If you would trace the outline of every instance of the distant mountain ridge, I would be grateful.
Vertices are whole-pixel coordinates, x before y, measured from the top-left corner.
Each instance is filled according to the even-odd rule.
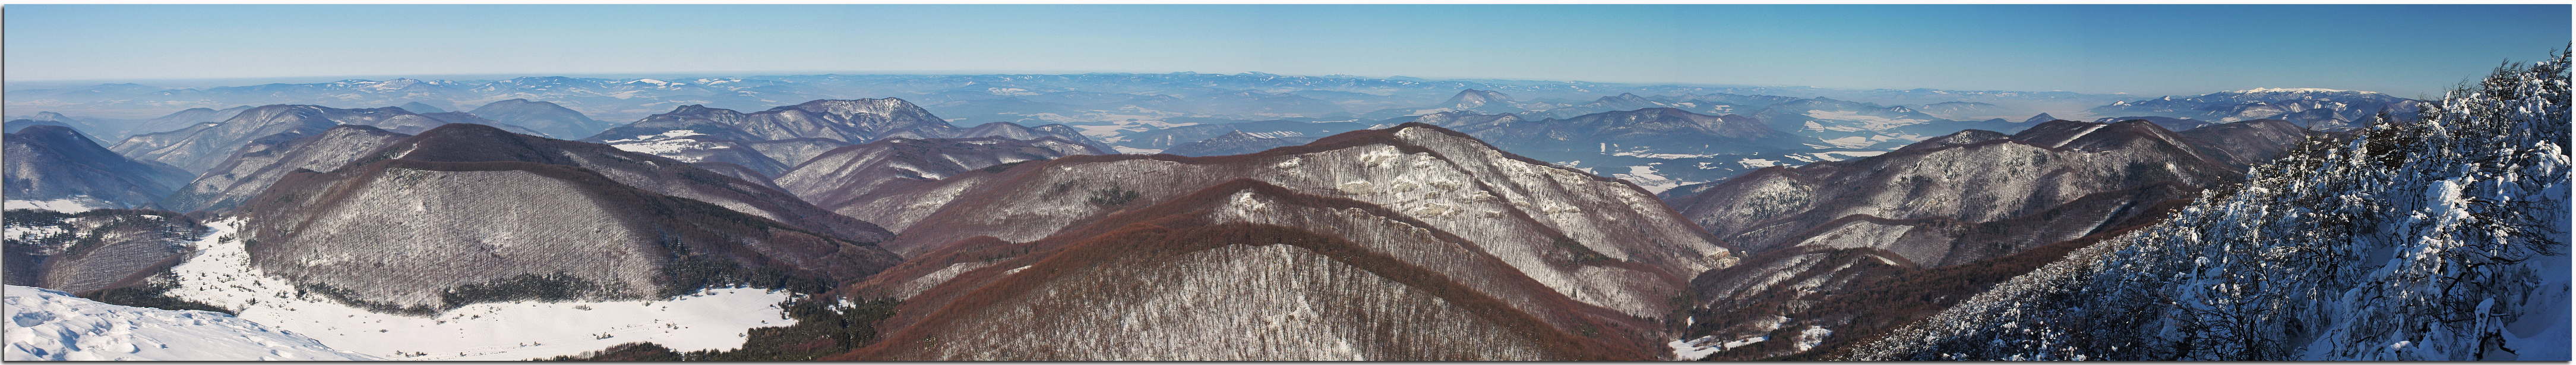
[[[187,183],[190,173],[164,164],[128,159],[96,144],[93,140],[68,127],[52,125],[37,125],[6,134],[6,195],[9,200],[33,200],[38,201],[72,199],[95,201],[118,207],[157,207],[153,202]]]
[[[1056,139],[1107,152],[1111,147],[1091,140],[1073,128],[1057,124],[1027,127],[1005,122],[988,123],[971,128],[958,128],[923,109],[898,98],[843,100],[818,100],[746,114],[731,110],[688,105],[637,122],[606,130],[585,140],[705,165],[723,164],[757,173],[761,182],[782,175],[826,149],[896,138],[920,139],[998,137],[1026,140]]]
[[[2260,119],[2283,119],[2308,128],[2323,130],[2343,130],[2363,125],[2380,113],[2385,112],[2398,119],[2412,119],[2421,107],[2422,102],[2375,92],[2307,88],[2303,89],[2256,89],[2221,92],[2178,98],[2169,96],[2163,98],[2117,102],[2087,110],[2094,115],[2139,115],[2190,118],[2220,122],[2231,122]]]
[[[417,114],[398,108],[342,109],[308,105],[287,105],[281,104],[252,108],[221,122],[198,124],[171,131],[136,135],[114,145],[113,150],[128,157],[164,163],[194,172],[211,169],[234,150],[254,140],[281,135],[297,137],[315,134],[337,125],[350,124],[378,126],[397,131],[422,131],[453,122],[442,117],[465,123],[489,123],[493,121],[464,114],[440,113],[436,116]],[[496,127],[515,129],[523,133],[529,130],[499,123]]]

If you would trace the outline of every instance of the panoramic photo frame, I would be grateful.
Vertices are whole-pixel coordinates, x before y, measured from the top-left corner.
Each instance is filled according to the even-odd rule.
[[[0,10],[0,70],[5,72],[5,324],[7,361],[181,360],[1102,361],[2197,360],[2570,361],[2569,5],[1312,4],[840,4],[688,5],[16,4]]]

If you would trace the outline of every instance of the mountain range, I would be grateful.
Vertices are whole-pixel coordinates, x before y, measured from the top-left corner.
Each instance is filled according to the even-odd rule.
[[[999,361],[1193,360],[1598,361],[1675,360],[2210,359],[2564,360],[2566,283],[2565,154],[2564,55],[2433,102],[2323,89],[2264,89],[2162,98],[2047,92],[1730,87],[1246,74],[918,75],[367,81],[181,89],[129,85],[9,92],[10,106],[50,108],[9,124],[5,261],[13,332],[88,331],[37,342],[12,335],[11,360],[341,358],[438,360]],[[204,345],[202,353],[115,347],[111,339]],[[185,332],[280,345],[263,356]]]
[[[1706,235],[1635,187],[1501,152],[1462,133],[1420,123],[1334,135],[1306,145],[1246,155],[1198,158],[1163,155],[1073,156],[990,171],[979,170],[894,192],[884,189],[834,206],[837,211],[886,225],[900,234],[885,246],[913,260],[844,290],[859,296],[902,298],[905,307],[885,325],[894,338],[934,337],[949,341],[933,347],[873,347],[848,355],[853,359],[1033,359],[1102,358],[1141,347],[1170,349],[1159,358],[1241,359],[1263,357],[1259,347],[1176,347],[1180,339],[1269,338],[1242,344],[1300,350],[1301,358],[1426,359],[1649,359],[1661,356],[1648,333],[1677,310],[1666,297],[1681,291],[1685,273],[1729,265],[1733,258]],[[1114,330],[1114,326],[996,327],[1002,323],[1066,323],[1087,318],[1135,318],[1200,324],[1126,336],[1081,336],[1053,351],[1018,353],[966,351],[1053,328],[1086,331]],[[1080,313],[1030,310],[1094,301],[1209,303],[1223,307],[1092,305]],[[1136,274],[1212,284],[1105,291],[1095,285],[1146,280]],[[1458,329],[1453,335],[1423,336],[1448,331],[1375,333],[1355,327],[1405,325]],[[1305,298],[1232,294],[1313,287]],[[1454,352],[1457,341],[1511,345],[1491,351]],[[1395,305],[1424,297],[1405,293],[1438,293],[1445,306]],[[1335,309],[1323,305],[1349,300],[1380,304]],[[977,313],[1039,313],[1026,320]],[[1288,336],[1305,328],[1344,335]],[[1456,320],[1383,322],[1421,316]],[[1302,323],[1292,327],[1264,327],[1262,323]],[[1280,265],[1277,270],[1230,270]],[[1354,345],[1338,353],[1334,342]]]
[[[2181,98],[2170,97],[2117,102],[2087,110],[2094,115],[2123,115],[2158,116],[2226,122],[2260,119],[2280,119],[2290,121],[2303,127],[2322,130],[2345,130],[2362,126],[2380,113],[2386,113],[2398,118],[2411,119],[2421,108],[2421,102],[2374,92],[2307,88],[2280,89],[2263,88],[2236,91],[2220,92]]]
[[[1969,130],[1926,140],[1890,153],[1853,160],[1767,168],[1715,185],[1686,187],[1666,196],[1681,212],[1749,255],[1744,266],[1708,272],[1693,281],[1701,293],[1724,293],[1706,297],[1692,332],[1705,343],[1777,340],[1781,329],[1832,329],[1822,333],[1791,332],[1798,341],[1728,345],[1715,358],[1755,359],[1805,355],[1840,348],[1922,317],[1974,294],[1971,287],[2024,271],[2064,253],[2062,246],[2154,223],[2211,188],[2241,180],[2245,166],[2270,160],[2282,149],[2307,140],[2306,132],[2276,120],[2241,122],[2179,134],[2142,120],[2107,124],[2057,120],[2011,135],[1986,130]],[[1899,285],[1890,278],[1943,278]],[[1905,303],[1898,306],[1871,306],[1873,300]]]

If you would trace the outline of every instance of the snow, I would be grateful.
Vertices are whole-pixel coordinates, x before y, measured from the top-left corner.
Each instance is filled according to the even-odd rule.
[[[1651,192],[1658,193],[1680,186],[1698,183],[1696,182],[1682,181],[1660,175],[1652,164],[1645,166],[1628,166],[1629,173],[1623,174],[1613,174],[1612,177],[1628,181],[1641,187]]]
[[[0,232],[5,232],[5,239],[15,241],[38,240],[66,234],[70,234],[75,232],[66,229],[61,225],[24,226],[18,225],[10,225],[0,230]]]
[[[1800,351],[1807,351],[1821,344],[1825,338],[1833,334],[1834,331],[1820,326],[1811,326],[1799,332],[1799,339],[1795,346]]]
[[[2089,126],[2084,130],[2059,142],[2051,147],[2062,147],[2072,142],[2077,140],[2086,135],[2097,130],[2107,126],[2109,124],[2094,124]]]
[[[728,148],[720,144],[688,139],[665,139],[647,142],[612,144],[612,147],[625,151],[651,154],[691,163],[700,162],[703,158],[684,153],[684,152]]]
[[[1670,154],[1650,153],[1649,149],[1640,148],[1631,151],[1612,153],[1613,156],[1623,156],[1658,159],[1676,159],[1699,158],[1708,158],[1727,155],[1725,154],[1702,154],[1698,155],[1684,154]],[[1602,146],[1606,152],[1607,145],[1606,143]]]
[[[2164,222],[2089,246],[1870,344],[1854,359],[1877,360],[2086,358],[2112,360],[2182,358],[2203,360],[2562,361],[2569,360],[2569,217],[2570,157],[2560,144],[2568,140],[2566,59],[2564,55],[2528,69],[2505,68],[2475,89],[2455,91],[2421,121],[2369,125],[2359,140],[2316,143],[2317,154],[2296,154],[2249,170],[2245,188],[2195,201]],[[2157,354],[2141,347],[2195,346],[2188,354]],[[2130,343],[2130,347],[2087,348],[2085,344]]]
[[[1872,146],[1889,139],[1887,136],[1851,136],[1824,140],[1824,142],[1833,145],[1827,148],[1864,148]]]
[[[68,213],[77,213],[107,207],[105,203],[93,199],[89,199],[85,196],[70,198],[40,201],[34,200],[8,200],[4,203],[7,210],[25,209],[46,210]]]
[[[344,361],[383,360],[372,356],[335,350],[311,338],[291,331],[275,330],[252,321],[216,312],[167,310],[113,305],[76,297],[67,293],[48,289],[9,285],[4,300],[10,318],[5,324],[8,343],[5,353],[6,361],[145,361],[168,360],[203,361],[308,360]]]
[[[1118,153],[1125,154],[1156,154],[1161,153],[1164,149],[1144,149],[1121,146],[1112,146]]]
[[[1830,151],[1828,152],[1802,153],[1785,155],[1786,158],[1803,162],[1834,161],[1841,161],[1858,158],[1882,155],[1889,151]]]
[[[613,147],[625,151],[651,154],[691,163],[698,162],[704,158],[683,152],[731,148],[721,144],[683,138],[682,137],[705,135],[691,130],[671,130],[658,135],[642,135],[635,138],[607,141]]]
[[[242,318],[310,336],[332,348],[393,359],[499,361],[574,355],[628,342],[652,342],[679,351],[736,349],[741,346],[749,328],[792,325],[775,305],[791,298],[788,293],[748,289],[714,289],[666,300],[583,302],[521,302],[472,304],[427,317],[374,313],[316,295],[299,295],[291,283],[250,266],[246,250],[234,234],[245,225],[241,219],[231,218],[208,223],[212,231],[195,244],[195,255],[172,269],[180,285],[167,294],[236,310]]]
[[[705,134],[690,130],[670,130],[657,135],[640,135],[633,139],[623,139],[606,141],[606,143],[613,144],[630,142],[656,140],[701,135]]]
[[[1717,337],[1713,335],[1685,341],[1674,341],[1667,343],[1667,347],[1671,348],[1676,360],[1688,361],[1701,359],[1709,355],[1770,340],[1769,336],[1754,336],[1719,342]]]
[[[1690,341],[1684,341],[1678,340],[1669,342],[1665,344],[1670,348],[1675,360],[1687,361],[1700,359],[1712,354],[1722,351],[1726,349],[1703,344],[1693,344],[1694,342],[1701,343],[1713,339],[1712,336]]]
[[[1780,165],[1782,161],[1766,159],[1741,159],[1738,163],[1746,168],[1755,169]]]

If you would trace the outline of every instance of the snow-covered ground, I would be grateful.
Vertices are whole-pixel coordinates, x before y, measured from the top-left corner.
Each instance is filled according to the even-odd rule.
[[[1653,193],[1659,193],[1679,186],[1700,183],[1695,181],[1682,181],[1660,175],[1654,166],[1661,163],[1649,163],[1648,166],[1628,166],[1629,173],[1623,174],[1613,174],[1613,177],[1631,182]]]
[[[1796,346],[1800,351],[1806,351],[1820,345],[1826,337],[1832,335],[1834,331],[1823,327],[1811,326],[1799,332],[1799,339]]]
[[[683,137],[705,135],[691,130],[671,130],[658,135],[640,135],[633,139],[612,140],[607,142],[611,146],[624,151],[643,153],[672,158],[684,162],[695,163],[700,161],[703,157],[695,156],[687,152],[730,148],[722,144],[705,142]]]
[[[1688,341],[1682,341],[1678,340],[1666,343],[1667,347],[1672,349],[1673,359],[1685,361],[1697,360],[1724,350],[1724,349],[1703,343],[1714,338],[1712,337],[1704,337],[1698,340]]]
[[[1786,155],[1786,157],[1804,162],[1833,161],[1842,161],[1846,160],[1881,155],[1888,151],[1834,151],[1830,152],[1802,153]]]
[[[5,305],[10,319],[5,324],[8,343],[5,353],[6,361],[117,361],[140,360],[235,361],[270,360],[326,360],[331,361],[382,360],[372,356],[336,350],[296,332],[278,330],[247,320],[216,312],[167,310],[114,305],[83,299],[55,290],[11,285],[6,287]]]
[[[25,209],[48,210],[69,213],[77,213],[95,209],[107,207],[106,203],[84,197],[50,200],[6,200],[5,203],[0,203],[0,207],[8,210]]]
[[[301,296],[290,283],[249,266],[245,248],[235,236],[244,221],[228,219],[208,223],[212,231],[195,244],[195,255],[173,269],[181,284],[167,294],[236,310],[242,318],[309,336],[333,348],[398,360],[519,360],[577,354],[629,342],[652,342],[679,351],[740,348],[749,328],[792,325],[777,304],[790,298],[788,293],[748,289],[709,290],[701,294],[657,301],[483,303],[466,306],[428,317],[373,313],[317,295]]]
[[[2244,184],[2227,193],[2205,196],[2159,223],[2068,253],[2066,258],[2002,283],[1936,315],[1857,348],[1852,360],[2051,359],[2159,360],[2569,361],[2570,257],[2570,167],[2576,164],[2561,144],[2568,140],[2567,53],[2554,59],[2537,65],[2506,67],[2473,88],[2454,91],[2416,122],[2370,124],[2355,141],[2313,140],[2309,151],[2249,169]]]

